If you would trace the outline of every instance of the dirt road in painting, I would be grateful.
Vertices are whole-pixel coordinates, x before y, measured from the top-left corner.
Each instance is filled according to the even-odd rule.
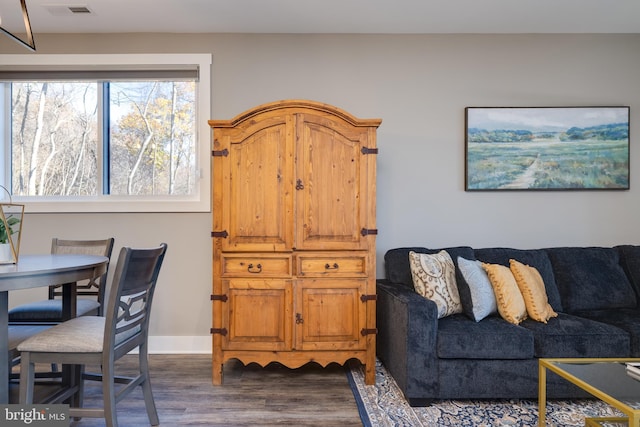
[[[540,154],[538,154],[535,159],[524,172],[513,181],[500,187],[500,188],[505,189],[522,189],[531,188],[535,182],[535,173],[539,170],[540,166]]]

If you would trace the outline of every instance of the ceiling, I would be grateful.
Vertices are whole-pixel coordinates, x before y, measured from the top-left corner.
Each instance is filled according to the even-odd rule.
[[[34,37],[41,33],[97,33],[124,32],[215,33],[224,32],[261,33],[543,33],[640,33],[640,0],[634,0],[83,0],[26,0]],[[12,32],[25,33],[20,11],[20,0],[0,0],[1,26]],[[72,13],[68,7],[86,8],[91,13]]]

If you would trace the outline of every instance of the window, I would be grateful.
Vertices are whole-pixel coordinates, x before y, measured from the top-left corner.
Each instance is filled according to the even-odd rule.
[[[25,204],[30,212],[93,211],[206,211],[210,209],[209,136],[208,121],[211,55],[2,55],[0,70],[0,96],[4,101],[0,108],[0,129],[6,142],[1,163],[3,185],[10,189],[14,200]]]

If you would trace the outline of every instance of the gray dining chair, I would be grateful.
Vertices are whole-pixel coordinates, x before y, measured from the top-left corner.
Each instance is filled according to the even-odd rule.
[[[54,324],[62,322],[62,285],[54,285],[49,287],[49,295],[47,300],[31,302],[17,306],[8,311],[9,325],[17,325],[24,324],[31,325],[35,323],[40,324]],[[105,285],[107,278],[107,272],[105,274],[77,284],[77,293],[76,316],[95,315],[102,315]],[[95,240],[73,240],[52,238],[51,254],[69,254],[98,255],[110,258],[114,243],[114,238]]]
[[[62,285],[53,285],[48,288],[48,299],[26,303],[12,308],[8,313],[9,327],[9,373],[19,362],[19,353],[16,348],[20,342],[37,332],[44,330],[48,326],[62,322],[63,318],[62,307]],[[77,293],[76,316],[93,315],[102,315],[105,285],[107,278],[107,273],[89,280],[77,283]],[[67,254],[98,255],[110,258],[114,244],[114,238],[86,240],[78,240],[53,238],[51,245],[51,254]],[[47,379],[54,379],[62,377],[57,365],[53,364],[48,372],[38,372],[35,377]],[[19,377],[15,374],[10,374],[10,379],[15,380]]]
[[[62,391],[45,403],[61,403],[78,393],[80,405],[69,409],[70,418],[93,417],[105,418],[107,427],[117,427],[116,404],[138,386],[142,388],[147,413],[151,425],[158,425],[159,421],[150,383],[148,359],[148,337],[149,319],[153,297],[159,273],[167,248],[164,242],[158,247],[145,249],[121,248],[110,288],[104,316],[89,316],[77,317],[54,326],[20,343],[17,348],[21,352],[20,379],[20,404],[33,403],[34,381],[34,367],[36,363],[63,363],[83,366],[78,384],[72,384],[70,388]],[[104,404],[102,408],[82,408],[84,383],[86,379],[102,381],[102,387]],[[139,371],[135,377],[115,376],[115,362],[137,347]],[[100,365],[101,373],[84,373],[85,365]],[[116,390],[116,383],[124,385]]]

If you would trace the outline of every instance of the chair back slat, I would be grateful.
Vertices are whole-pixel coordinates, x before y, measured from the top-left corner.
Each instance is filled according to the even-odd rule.
[[[158,247],[146,249],[136,249],[125,247],[121,249],[115,271],[111,289],[109,295],[109,300],[105,314],[106,321],[105,342],[105,348],[117,348],[138,336],[146,337],[148,333],[149,316],[154,292],[160,270],[166,251],[167,245],[163,243]]]
[[[148,304],[148,291],[140,292],[133,297],[121,298],[119,302],[119,311],[118,318],[116,322],[116,335],[122,334],[143,324],[148,314],[147,306]]]

